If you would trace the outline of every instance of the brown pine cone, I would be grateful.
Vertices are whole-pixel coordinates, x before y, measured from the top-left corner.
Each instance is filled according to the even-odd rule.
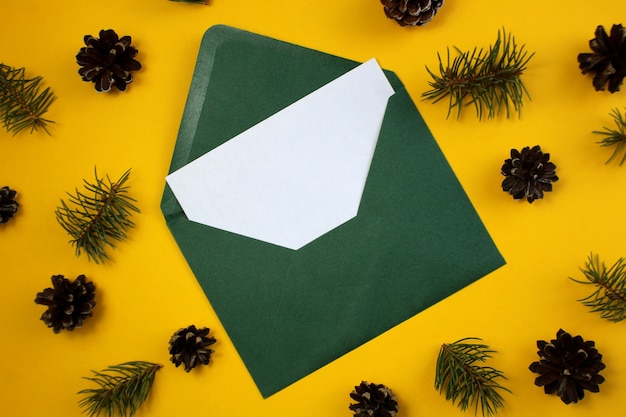
[[[385,13],[388,18],[393,19],[401,26],[421,26],[429,22],[433,19],[437,12],[444,2],[443,0],[381,0]]]
[[[93,283],[86,281],[85,275],[79,275],[74,281],[70,281],[62,275],[55,275],[51,277],[53,288],[47,288],[36,295],[35,303],[48,306],[48,309],[42,314],[41,319],[47,326],[53,329],[54,333],[58,333],[63,329],[71,331],[75,328],[82,328],[84,319],[92,316],[92,311],[96,304],[94,300],[95,296],[95,287]]]
[[[349,405],[349,409],[354,412],[354,417],[395,417],[398,411],[398,403],[396,398],[392,391],[384,385],[380,384],[369,383],[363,380],[360,385],[356,386],[354,390],[350,393],[350,397],[357,403]]]
[[[217,342],[214,337],[208,336],[210,329],[206,327],[198,329],[193,324],[185,328],[181,328],[170,338],[169,345],[169,351],[172,363],[177,367],[183,363],[185,371],[189,372],[199,364],[208,365],[211,355],[214,351],[207,347]]]
[[[552,183],[558,181],[558,177],[556,174],[556,165],[549,161],[550,153],[543,153],[539,145],[532,147],[524,147],[520,152],[516,149],[511,149],[510,158],[506,159],[501,169],[502,175],[506,176],[502,183],[503,191],[508,192],[516,200],[526,198],[529,203],[544,197],[544,192],[552,191]]]
[[[141,69],[141,64],[134,59],[139,51],[131,45],[131,36],[125,36],[119,38],[114,29],[100,30],[99,38],[89,35],[84,36],[85,47],[81,48],[76,57],[77,63],[81,66],[79,73],[84,81],[95,83],[95,89],[99,92],[109,92],[113,86],[121,91],[125,91],[127,86],[133,79],[132,72]]]
[[[573,336],[561,329],[557,333],[557,338],[549,341],[537,341],[538,353],[540,360],[531,364],[529,368],[532,372],[540,374],[535,381],[536,386],[543,386],[546,394],[556,393],[565,404],[575,403],[584,398],[584,389],[593,392],[599,392],[599,385],[606,379],[598,373],[606,367],[602,361],[602,355],[596,350],[594,341],[584,341],[581,336]]]
[[[594,73],[593,84],[596,91],[604,90],[606,84],[608,83],[608,90],[612,93],[619,91],[624,78],[626,75],[626,30],[620,25],[613,25],[608,36],[603,26],[598,26],[595,32],[595,37],[589,41],[589,45],[594,53],[582,53],[578,55],[579,68],[581,69],[583,74]]]
[[[5,187],[0,188],[0,224],[8,222],[17,211],[19,206],[19,202],[15,201],[15,197],[17,193],[15,190],[11,190],[8,186],[3,186]]]

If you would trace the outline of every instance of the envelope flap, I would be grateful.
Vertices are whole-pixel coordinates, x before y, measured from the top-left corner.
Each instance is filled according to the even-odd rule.
[[[359,62],[341,58],[223,25],[216,25],[207,30],[203,36],[195,69],[169,172],[180,168],[190,161],[207,152],[205,144],[194,146],[194,138],[198,132],[211,137],[211,147],[215,147],[256,124],[357,66]],[[400,80],[391,71],[384,71],[394,90],[405,89]],[[210,82],[213,72],[219,73],[219,82]],[[271,63],[272,71],[257,71]],[[211,100],[204,100],[209,95]]]

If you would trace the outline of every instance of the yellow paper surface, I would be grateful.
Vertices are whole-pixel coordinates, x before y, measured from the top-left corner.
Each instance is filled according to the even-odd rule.
[[[563,4],[523,5],[518,2],[447,2],[433,21],[421,28],[403,28],[385,18],[379,1],[302,2],[295,5],[273,0],[263,2],[214,0],[207,7],[160,0],[111,1],[105,6],[71,0],[64,3],[35,0],[28,2],[4,2],[0,7],[1,62],[26,69],[31,76],[40,75],[59,97],[50,110],[52,136],[23,133],[14,137],[1,131],[0,184],[17,190],[21,210],[8,224],[0,225],[3,289],[0,293],[0,327],[5,338],[0,346],[0,414],[10,416],[80,416],[77,391],[91,386],[82,377],[107,366],[131,360],[148,360],[166,365],[158,372],[152,394],[136,416],[167,416],[180,415],[290,417],[350,415],[348,393],[362,380],[386,384],[400,398],[400,416],[463,415],[434,390],[434,367],[440,344],[471,336],[479,337],[498,351],[490,364],[507,374],[504,416],[553,415],[622,415],[626,386],[625,323],[612,324],[591,313],[576,300],[590,294],[591,288],[572,283],[567,277],[583,278],[579,270],[592,250],[610,265],[626,253],[622,215],[626,210],[626,167],[605,163],[612,150],[600,147],[592,131],[613,125],[608,111],[626,105],[624,93],[594,92],[590,77],[579,74],[576,54],[588,51],[588,43],[600,23],[608,30],[626,11],[626,3],[614,2],[591,8],[580,0]],[[203,32],[213,24],[226,24],[362,62],[373,57],[401,78],[507,262],[504,267],[264,401],[260,395],[168,231],[158,207]],[[464,49],[490,45],[502,27],[535,54],[523,78],[532,98],[523,108],[522,117],[478,121],[469,107],[460,120],[446,119],[447,105],[419,101],[429,79],[425,66],[437,69],[437,51],[444,56],[448,45]],[[97,265],[75,255],[53,213],[61,198],[92,177],[94,167],[114,178],[133,168],[129,185],[141,211],[128,240],[119,244],[109,264]],[[553,338],[559,328],[595,341],[607,366],[600,394],[587,394],[580,404],[566,406],[536,386],[528,365],[537,359],[535,340]],[[78,76],[75,58],[85,36],[110,28],[132,37],[143,67],[126,93],[99,94]],[[55,335],[38,319],[45,308],[34,303],[35,294],[48,286],[54,273],[73,278],[83,273],[97,285],[97,307],[82,329]],[[500,190],[500,167],[512,148],[537,145],[550,154],[560,179],[546,198],[532,204],[517,202]],[[210,365],[187,373],[169,363],[168,338],[179,328],[191,324],[210,327],[218,342]]]

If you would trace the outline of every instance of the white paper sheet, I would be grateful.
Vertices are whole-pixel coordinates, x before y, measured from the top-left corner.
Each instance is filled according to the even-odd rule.
[[[372,59],[329,83],[169,175],[166,180],[189,220],[296,250],[356,216],[389,97],[395,93],[376,61]]]

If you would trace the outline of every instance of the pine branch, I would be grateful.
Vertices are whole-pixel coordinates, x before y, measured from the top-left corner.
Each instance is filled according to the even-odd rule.
[[[31,132],[41,129],[50,134],[47,128],[48,123],[55,123],[43,117],[56,97],[48,87],[40,92],[42,77],[38,76],[34,78],[26,79],[25,74],[25,68],[16,69],[4,64],[0,63],[0,117],[7,132],[19,133],[23,129],[30,128]]]
[[[503,407],[504,401],[498,390],[510,391],[495,380],[499,378],[506,379],[503,373],[491,367],[481,365],[495,352],[486,345],[472,342],[482,340],[478,338],[464,338],[450,344],[443,344],[439,353],[436,366],[435,387],[440,393],[445,391],[447,400],[451,400],[453,404],[458,402],[458,407],[465,412],[470,405],[474,403],[476,415],[480,407],[483,416],[491,416],[496,413],[498,408]]]
[[[450,49],[447,50],[447,61],[445,66],[439,53],[439,76],[426,67],[433,80],[428,82],[432,89],[422,93],[423,100],[431,100],[435,103],[449,96],[449,103],[448,118],[455,107],[457,111],[457,119],[461,117],[462,109],[466,106],[473,105],[480,120],[486,111],[488,118],[492,118],[499,114],[504,109],[508,118],[511,112],[511,106],[520,116],[524,95],[530,96],[520,77],[526,69],[527,64],[534,54],[529,55],[525,50],[525,45],[518,47],[513,37],[502,30],[498,35],[494,44],[487,50],[475,48],[471,51],[463,52],[455,47],[458,54],[451,62]]]
[[[95,172],[96,182],[92,184],[84,179],[84,185],[87,193],[76,191],[75,195],[69,194],[69,205],[61,199],[61,206],[57,207],[56,216],[59,223],[72,237],[71,243],[76,249],[76,255],[79,256],[83,251],[87,253],[89,259],[97,263],[107,261],[109,257],[106,252],[107,245],[115,249],[114,241],[121,241],[127,238],[126,230],[135,225],[130,218],[133,212],[141,212],[132,203],[136,201],[128,195],[128,188],[125,184],[130,174],[130,168],[121,177],[118,181],[112,183],[107,175],[107,182],[97,176],[97,171]]]
[[[590,307],[590,312],[599,312],[602,318],[615,322],[623,321],[626,317],[626,262],[624,258],[620,258],[617,262],[607,269],[604,262],[600,263],[599,257],[591,254],[585,264],[585,267],[580,269],[583,273],[587,281],[582,281],[569,277],[574,281],[582,284],[593,285],[597,287],[595,291],[587,297],[579,300],[585,306]]]
[[[163,365],[140,361],[134,361],[112,366],[100,372],[92,371],[95,376],[83,378],[98,384],[98,388],[79,390],[78,395],[86,395],[79,402],[79,407],[84,408],[83,412],[88,412],[90,417],[97,416],[104,412],[106,416],[111,417],[115,414],[126,417],[132,417],[147,398],[151,390],[156,373]]]
[[[611,156],[606,162],[608,165],[618,154],[623,154],[622,158],[619,164],[621,166],[626,160],[626,115],[620,112],[618,108],[614,108],[610,113],[617,127],[615,130],[607,127],[603,127],[604,130],[600,131],[593,131],[592,133],[603,135],[605,137],[598,143],[603,147],[609,147],[614,146],[615,148]]]

